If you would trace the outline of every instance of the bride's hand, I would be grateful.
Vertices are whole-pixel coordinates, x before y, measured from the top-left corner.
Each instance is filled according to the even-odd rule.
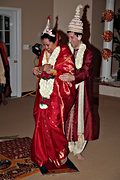
[[[32,70],[32,71],[35,76],[39,76],[40,75],[42,71],[42,67],[34,67]]]
[[[47,74],[51,74],[51,69],[52,71],[53,66],[49,64],[45,64],[43,67],[43,72],[44,70]]]

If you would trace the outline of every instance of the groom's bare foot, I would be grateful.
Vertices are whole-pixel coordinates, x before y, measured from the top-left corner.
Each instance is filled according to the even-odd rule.
[[[85,159],[83,155],[80,153],[81,154],[77,154],[78,160],[84,160]]]

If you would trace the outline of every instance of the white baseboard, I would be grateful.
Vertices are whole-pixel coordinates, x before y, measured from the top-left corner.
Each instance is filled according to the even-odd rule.
[[[120,97],[120,86],[114,87],[116,86],[106,85],[100,84],[99,87],[99,94],[104,95],[116,97]]]

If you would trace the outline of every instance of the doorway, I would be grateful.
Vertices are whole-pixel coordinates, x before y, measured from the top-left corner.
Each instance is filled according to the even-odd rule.
[[[8,8],[0,7],[0,39],[6,44],[8,53],[8,57],[10,68],[10,83],[12,91],[11,96],[14,97],[21,97],[21,52],[22,54],[21,47],[21,9],[19,8]]]

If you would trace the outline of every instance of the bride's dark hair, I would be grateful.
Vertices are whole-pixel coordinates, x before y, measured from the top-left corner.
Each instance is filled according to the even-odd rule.
[[[45,39],[46,38],[50,40],[48,41],[55,43],[56,39],[56,32],[55,30],[52,30],[52,34],[55,35],[55,37],[52,36],[46,33],[45,33],[41,35],[41,40]]]

